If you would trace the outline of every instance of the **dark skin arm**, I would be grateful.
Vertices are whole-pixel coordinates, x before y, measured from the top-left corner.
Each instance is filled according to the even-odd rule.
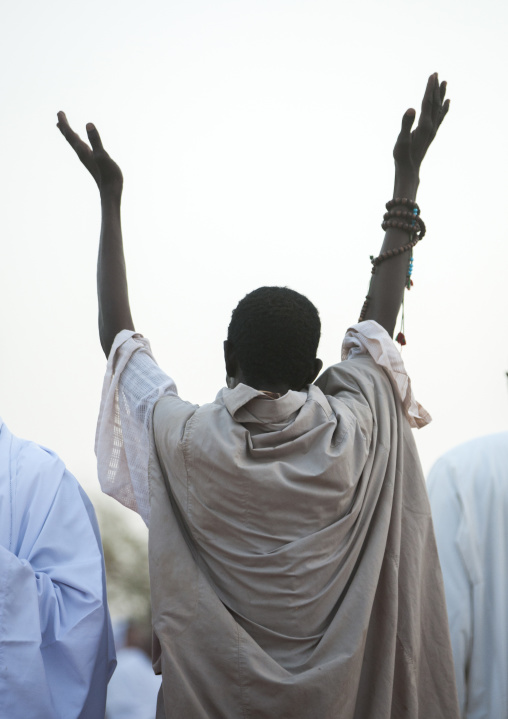
[[[97,273],[97,281],[99,312],[99,332],[101,345],[105,354],[109,355],[115,336],[123,329],[134,330],[129,301],[121,224],[121,200],[123,181],[121,170],[104,149],[98,132],[92,123],[87,124],[86,128],[91,147],[81,139],[71,128],[64,113],[59,111],[57,126],[92,176],[98,185],[101,200],[102,218]]]
[[[429,79],[422,103],[422,108],[418,124],[415,130],[411,131],[415,118],[416,112],[412,109],[407,110],[402,119],[402,128],[394,148],[395,172],[394,197],[407,198],[415,201],[419,182],[420,165],[449,108],[449,100],[444,100],[446,89],[446,82],[439,83],[438,76],[435,72]],[[369,294],[370,299],[364,319],[376,320],[393,337],[395,325],[402,301],[410,257],[410,252],[384,261],[377,268],[372,278]],[[397,248],[406,244],[409,240],[408,233],[396,228],[389,228],[386,232],[380,254],[388,250]],[[393,209],[406,209],[401,206]]]
[[[102,218],[97,275],[99,310],[99,333],[102,347],[107,357],[117,333],[124,329],[134,330],[129,301],[122,236],[120,211],[123,180],[121,170],[104,149],[96,128],[91,124],[87,124],[87,132],[91,147],[72,130],[64,113],[58,112],[58,127],[98,185],[101,199]],[[422,104],[422,109],[417,128],[411,133],[416,111],[409,109],[403,118],[401,131],[394,148],[395,172],[394,197],[405,197],[414,201],[418,187],[421,163],[449,107],[449,100],[445,101],[446,83],[439,84],[437,72],[429,78]],[[409,253],[381,263],[372,279],[369,293],[370,299],[364,319],[376,320],[392,337],[402,301],[409,260]],[[409,235],[398,229],[389,228],[386,233],[381,252],[406,244]]]

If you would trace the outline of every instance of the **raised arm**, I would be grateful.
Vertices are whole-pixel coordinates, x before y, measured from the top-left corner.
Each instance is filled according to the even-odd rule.
[[[405,198],[410,201],[415,200],[419,182],[419,176],[421,163],[443,120],[449,109],[449,100],[444,101],[446,89],[446,82],[439,83],[438,74],[434,73],[429,78],[423,100],[419,121],[415,130],[411,131],[415,118],[415,109],[408,109],[402,118],[402,128],[395,145],[393,153],[395,162],[394,198]],[[361,318],[374,320],[384,327],[392,337],[403,297],[404,289],[407,282],[411,251],[406,251],[398,255],[389,257],[375,267],[366,301]],[[415,237],[404,230],[396,227],[388,227],[385,236],[380,255],[400,248],[408,244]],[[397,204],[390,208],[394,211],[408,212],[408,205]]]
[[[91,147],[86,143],[71,129],[64,112],[59,112],[57,126],[92,176],[98,185],[101,200],[102,218],[97,273],[97,281],[99,312],[99,332],[101,345],[105,354],[109,355],[115,336],[123,329],[134,330],[129,301],[121,226],[121,200],[123,181],[121,170],[104,149],[97,129],[90,122],[86,128]]]

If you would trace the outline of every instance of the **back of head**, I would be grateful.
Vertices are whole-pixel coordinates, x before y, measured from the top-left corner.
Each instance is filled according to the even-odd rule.
[[[261,389],[266,385],[285,383],[292,389],[301,389],[308,381],[313,369],[320,337],[321,325],[317,309],[306,297],[287,287],[262,287],[250,293],[243,298],[233,312],[228,331],[228,340],[233,346],[239,365],[248,384]]]

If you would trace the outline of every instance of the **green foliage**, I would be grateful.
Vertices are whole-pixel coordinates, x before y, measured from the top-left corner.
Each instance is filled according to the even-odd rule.
[[[101,532],[106,567],[108,599],[111,613],[114,618],[129,618],[145,621],[150,614],[150,593],[148,563],[148,533],[146,527],[137,515],[105,495],[97,495],[93,498]]]

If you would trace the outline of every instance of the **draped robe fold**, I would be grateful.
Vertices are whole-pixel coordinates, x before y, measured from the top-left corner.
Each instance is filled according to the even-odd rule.
[[[413,437],[389,376],[366,354],[330,368],[306,392],[291,392],[275,401],[244,385],[220,392],[215,402],[199,408],[170,395],[159,400],[155,408],[150,463],[150,567],[154,629],[158,644],[156,666],[164,676],[157,717],[277,719],[381,719],[396,718],[455,719],[458,709],[443,587],[426,490]]]
[[[0,419],[0,719],[97,719],[104,716],[107,683],[115,667],[115,653],[106,599],[105,573],[98,527],[92,506],[86,495],[56,454],[33,443],[14,437]]]

